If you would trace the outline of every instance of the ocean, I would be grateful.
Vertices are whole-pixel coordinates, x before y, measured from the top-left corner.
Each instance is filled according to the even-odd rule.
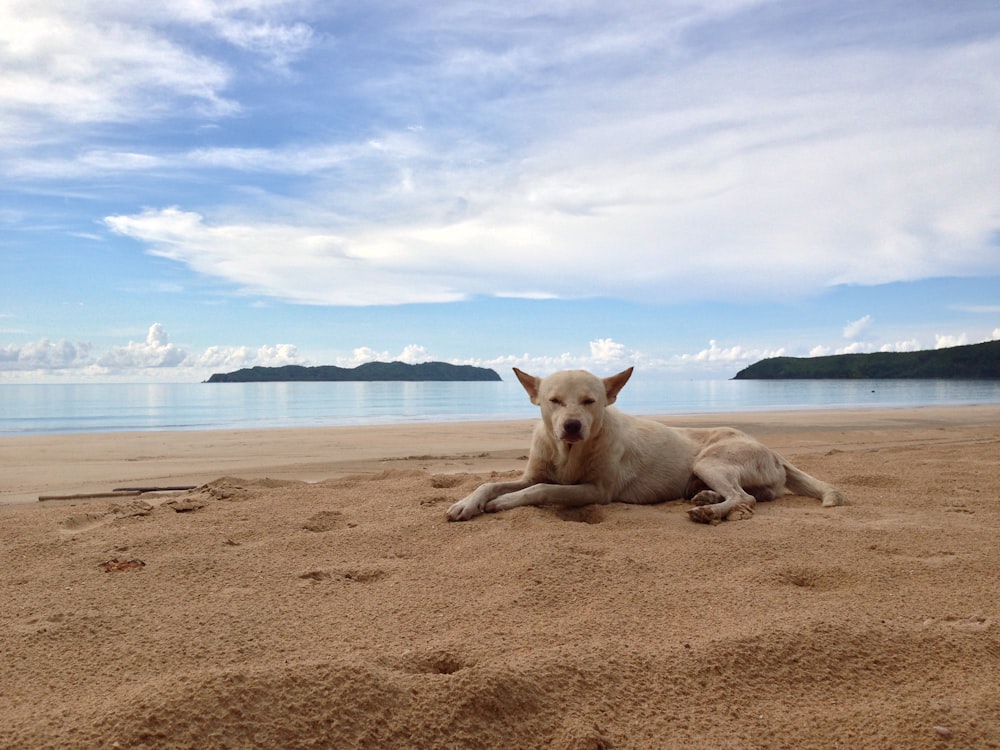
[[[530,404],[520,384],[512,377],[502,382],[433,382],[157,384],[0,384],[0,436],[99,432],[273,428],[512,419],[536,417],[538,409]],[[636,374],[619,396],[618,407],[632,414],[659,415],[767,411],[1000,403],[1000,381],[908,380],[819,380],[799,381],[670,380]]]

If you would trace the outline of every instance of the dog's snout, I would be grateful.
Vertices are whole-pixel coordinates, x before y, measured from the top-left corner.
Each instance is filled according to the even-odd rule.
[[[564,433],[568,436],[579,436],[582,430],[582,422],[577,419],[568,419],[563,424]]]

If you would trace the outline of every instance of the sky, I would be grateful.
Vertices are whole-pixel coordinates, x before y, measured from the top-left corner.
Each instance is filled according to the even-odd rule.
[[[790,0],[456,1],[202,0],[139,4],[128,0],[0,0],[0,382],[194,382],[241,367],[292,364],[353,366],[369,360],[443,361],[541,373],[578,366],[605,375],[634,364],[638,372],[687,379],[726,378],[763,357],[928,349],[1000,339],[1000,4],[993,0]]]

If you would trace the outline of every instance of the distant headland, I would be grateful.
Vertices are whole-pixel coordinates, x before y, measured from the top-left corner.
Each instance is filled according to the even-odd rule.
[[[213,374],[206,382],[211,383],[278,382],[328,382],[421,381],[501,381],[499,374],[492,369],[465,365],[454,365],[442,362],[430,362],[411,364],[395,361],[391,362],[369,362],[354,368],[344,368],[336,366],[312,366],[290,365],[278,367],[255,367],[241,369],[233,372]]]
[[[803,358],[791,357],[779,357],[764,359],[738,372],[733,380],[793,379],[918,379],[991,380],[1000,379],[1000,340],[977,344],[912,352],[882,352],[862,354],[849,354]]]

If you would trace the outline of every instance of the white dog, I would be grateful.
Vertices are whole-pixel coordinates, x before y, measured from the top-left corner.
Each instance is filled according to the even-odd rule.
[[[494,512],[526,505],[553,505],[567,507],[618,502],[642,504],[685,498],[696,504],[689,512],[690,519],[705,523],[749,518],[757,501],[769,500],[788,493],[818,498],[825,508],[845,503],[841,491],[804,473],[747,434],[732,428],[672,428],[654,421],[627,415],[610,406],[633,372],[631,368],[603,380],[585,371],[562,371],[541,379],[513,369],[534,404],[540,406],[542,419],[534,430],[527,467],[519,480],[484,484],[448,509],[448,520],[468,520],[484,512]]]

